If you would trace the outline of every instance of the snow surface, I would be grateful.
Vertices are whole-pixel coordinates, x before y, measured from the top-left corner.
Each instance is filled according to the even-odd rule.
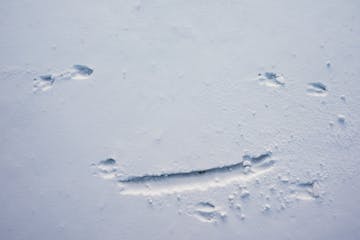
[[[360,239],[360,83],[360,1],[353,0],[287,1],[233,0],[215,1],[71,0],[13,0],[0,3],[0,178],[2,190],[0,196],[0,239],[122,239]]]

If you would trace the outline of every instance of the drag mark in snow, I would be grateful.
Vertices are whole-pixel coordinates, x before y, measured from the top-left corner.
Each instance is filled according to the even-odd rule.
[[[239,162],[231,165],[221,166],[222,167],[217,167],[201,170],[195,170],[187,172],[183,172],[165,173],[158,175],[150,175],[136,176],[130,177],[123,179],[119,179],[119,182],[124,183],[146,183],[150,182],[159,181],[169,180],[177,178],[183,178],[202,177],[202,176],[226,173],[231,171],[235,171],[238,169],[244,169],[243,162]]]
[[[97,166],[99,174],[104,178],[113,180],[118,183],[122,190],[121,193],[125,195],[145,195],[149,196],[176,193],[188,191],[204,191],[216,187],[223,187],[235,182],[245,182],[253,178],[270,170],[275,162],[276,161],[270,159],[271,155],[271,151],[258,156],[244,155],[242,161],[230,165],[218,166],[211,168],[199,170],[194,170],[182,172],[174,172],[155,174],[146,174],[138,176],[125,176],[116,173],[115,163],[111,162],[111,167],[104,165],[104,161],[101,161]]]
[[[46,91],[52,88],[54,83],[58,81],[71,80],[84,80],[88,79],[91,74],[93,73],[93,69],[90,68],[84,65],[72,65],[74,66],[70,69],[56,74],[50,74],[42,75],[37,78],[36,77],[33,81],[33,92],[44,91]]]

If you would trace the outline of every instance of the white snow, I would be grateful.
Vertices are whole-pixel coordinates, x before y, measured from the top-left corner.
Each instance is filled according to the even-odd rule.
[[[305,1],[226,0],[222,1],[172,1],[14,0],[0,3],[0,178],[2,189],[0,196],[0,239],[208,239],[360,239],[360,167],[360,83],[360,2],[355,0]]]

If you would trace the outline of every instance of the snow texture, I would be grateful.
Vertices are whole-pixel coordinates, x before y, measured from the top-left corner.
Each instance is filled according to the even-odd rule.
[[[343,239],[360,240],[360,170],[359,166],[360,146],[360,2],[355,0],[309,1],[275,1],[255,0],[195,1],[53,0],[13,0],[0,3],[0,162],[2,190],[0,197],[0,239],[60,239],[125,239],[208,239]]]

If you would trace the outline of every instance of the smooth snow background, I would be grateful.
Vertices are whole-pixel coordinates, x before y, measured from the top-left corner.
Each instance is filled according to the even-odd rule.
[[[3,1],[0,5],[0,162],[2,189],[0,196],[0,239],[236,239],[240,238],[295,239],[360,239],[360,179],[359,175],[360,87],[360,23],[360,1],[95,1],[79,1]],[[117,187],[94,176],[91,164],[110,157],[116,157],[124,172],[135,175],[172,170],[200,169],[239,161],[245,151],[260,153],[269,147],[278,161],[274,174],[290,173],[302,179],[322,171],[328,176],[322,183],[323,202],[300,202],[279,213],[263,215],[254,198],[243,222],[232,218],[216,225],[200,222],[186,215],[179,215],[175,197],[169,196],[156,200],[162,206],[149,207],[146,198],[119,196]],[[81,81],[56,82],[49,91],[38,94],[32,92],[33,79],[40,75],[62,71],[74,64],[84,64],[94,69],[90,79]],[[260,85],[256,79],[258,74],[268,71],[284,74],[285,87],[271,88]],[[327,97],[313,97],[306,94],[307,82],[323,82],[329,88]],[[214,193],[200,193],[203,199],[218,201],[229,194],[224,188]],[[345,115],[345,126],[337,122],[337,114]],[[346,101],[339,99],[344,94]]]

